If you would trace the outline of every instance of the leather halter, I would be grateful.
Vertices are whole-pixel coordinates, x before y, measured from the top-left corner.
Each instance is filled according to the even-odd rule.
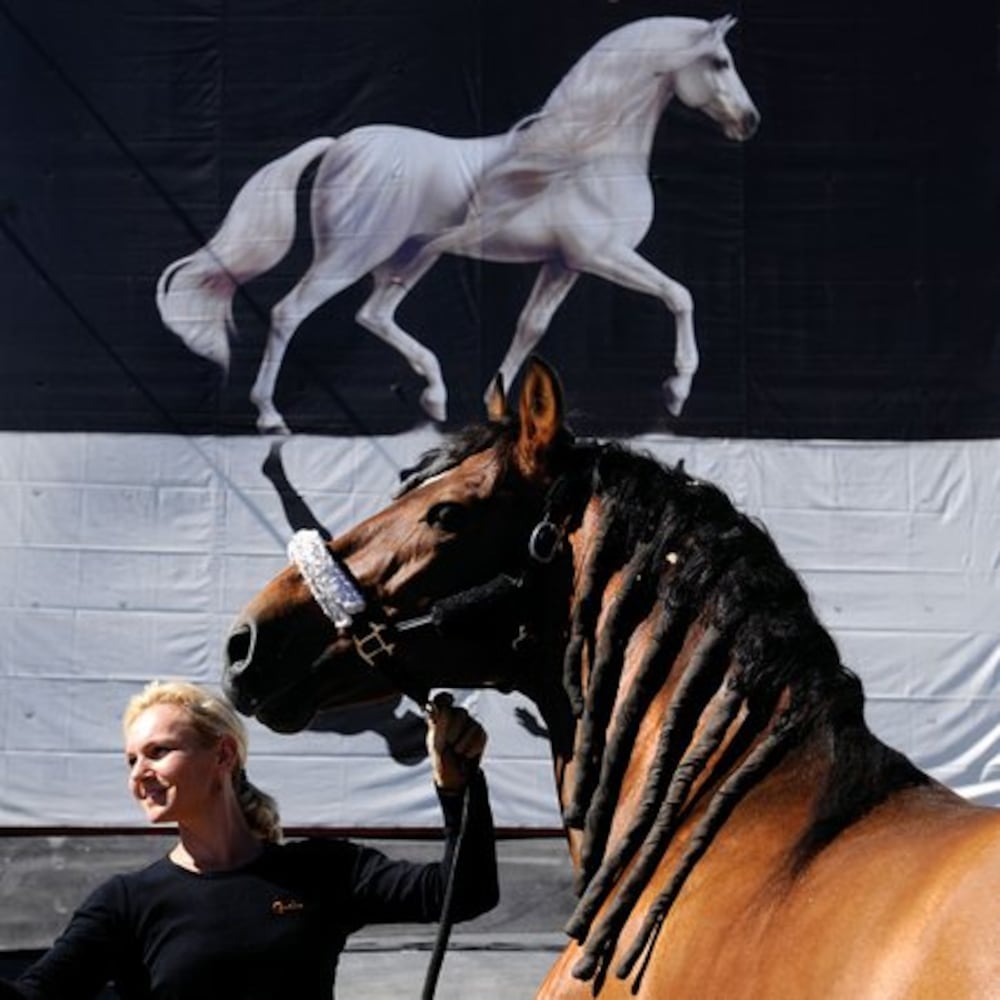
[[[396,669],[390,669],[389,663],[376,662],[382,657],[391,662],[396,644],[385,637],[390,629],[389,623],[366,616],[367,633],[360,635],[353,629],[354,617],[367,609],[367,602],[346,566],[334,556],[318,530],[304,528],[294,533],[287,547],[288,559],[298,570],[315,602],[340,633],[350,633],[357,653],[366,664],[385,673],[393,685],[424,708],[429,703],[429,690],[414,685]],[[397,624],[395,628],[417,627],[417,618]]]
[[[429,694],[427,687],[416,682],[402,669],[396,650],[398,633],[431,626],[440,629],[451,617],[471,608],[510,598],[523,591],[532,567],[545,567],[553,561],[564,541],[568,524],[556,524],[551,515],[554,486],[545,505],[545,511],[529,535],[527,550],[530,562],[518,578],[501,574],[485,584],[462,591],[437,601],[428,613],[392,622],[377,613],[373,613],[346,566],[333,553],[315,528],[296,531],[287,547],[289,560],[298,570],[317,605],[341,633],[350,633],[357,654],[367,665],[384,673],[395,687],[421,705],[426,705]],[[532,632],[523,620],[513,644],[515,649]],[[363,629],[356,629],[356,620],[364,611]],[[525,607],[522,618],[528,618]]]
[[[537,616],[537,579],[555,559],[564,545],[572,524],[582,513],[581,505],[594,492],[597,464],[593,448],[588,449],[589,461],[568,463],[565,471],[549,485],[542,507],[542,512],[527,540],[527,561],[517,577],[501,574],[490,581],[438,600],[427,613],[396,621],[388,620],[380,607],[372,610],[347,567],[337,559],[318,531],[309,528],[295,532],[288,546],[288,558],[297,567],[318,606],[341,634],[350,634],[358,656],[371,668],[381,671],[397,689],[423,706],[430,692],[404,669],[397,651],[399,633],[431,626],[443,632],[449,623],[476,608],[487,609],[517,596],[520,601],[518,633],[512,644],[515,651],[522,651],[536,636],[531,619]],[[355,617],[364,613],[362,630],[356,627]],[[598,446],[595,454],[600,454],[605,448]]]

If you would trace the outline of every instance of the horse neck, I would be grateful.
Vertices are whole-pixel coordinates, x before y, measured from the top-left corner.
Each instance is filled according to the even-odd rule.
[[[657,624],[653,613],[637,626],[627,645],[606,728],[599,732],[590,727],[604,724],[596,699],[588,695],[573,731],[573,756],[557,755],[560,798],[581,883],[589,881],[605,857],[629,842],[659,837],[673,870],[684,871],[689,858],[692,866],[716,835],[753,837],[777,869],[793,869],[807,861],[850,824],[899,790],[929,780],[909,760],[877,739],[864,723],[860,685],[848,671],[833,678],[816,703],[795,704],[803,697],[789,684],[772,696],[750,696],[730,685],[735,665],[723,634],[697,621],[689,628],[658,689],[650,695],[647,651]],[[602,758],[589,777],[582,772],[586,758]],[[734,811],[745,798],[752,807]]]
[[[588,108],[580,105],[547,107],[536,123],[523,133],[519,148],[524,153],[562,154],[578,158],[605,155],[629,155],[648,158],[659,122],[666,106],[674,93],[669,81],[665,80],[658,85],[625,96],[620,95],[614,104],[595,103]]]
[[[856,820],[903,787],[928,780],[909,761],[874,738],[864,724],[861,682],[841,665],[832,639],[816,620],[800,582],[781,559],[767,535],[739,513],[719,491],[626,451],[610,448],[592,459],[590,496],[577,511],[569,541],[573,563],[562,659],[545,673],[559,677],[564,701],[550,695],[546,711],[561,724],[553,748],[559,794],[577,875],[580,900],[568,926],[593,960],[619,931],[644,890],[654,882],[664,886],[649,913],[665,915],[714,841],[747,838],[775,873],[795,871]],[[590,926],[605,903],[609,906],[592,936]],[[652,933],[648,913],[640,941]]]
[[[759,775],[765,778],[755,790],[756,801],[780,801],[785,831],[801,825],[815,810],[817,789],[826,785],[831,765],[828,755],[830,742],[819,728],[807,739],[808,751],[788,759],[776,751],[782,705],[777,703],[767,715],[754,715],[724,682],[728,667],[723,658],[715,669],[706,668],[707,651],[717,638],[710,628],[692,627],[658,689],[650,693],[647,654],[651,634],[657,629],[655,613],[638,625],[626,647],[610,711],[603,713],[585,683],[593,678],[593,661],[584,664],[584,707],[572,723],[569,738],[552,742],[560,805],[566,822],[573,861],[583,884],[590,879],[605,853],[636,837],[649,838],[654,816],[683,843],[704,817],[713,796],[721,790],[749,787]],[[786,772],[808,772],[808,780],[786,780]],[[587,760],[598,761],[587,773]],[[801,822],[788,824],[793,813]]]
[[[523,150],[597,155],[610,153],[649,156],[658,122],[674,93],[668,47],[678,44],[672,33],[663,31],[663,23],[676,19],[654,18],[628,26],[604,38],[572,68],[552,92],[532,126],[524,132],[521,141]],[[644,29],[665,37],[665,49],[656,48],[647,39],[639,45],[634,39],[641,37]]]

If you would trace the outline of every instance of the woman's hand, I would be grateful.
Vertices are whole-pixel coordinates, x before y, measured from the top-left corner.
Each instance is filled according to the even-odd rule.
[[[462,708],[454,705],[452,695],[442,691],[427,706],[427,732],[426,743],[432,766],[435,784],[440,790],[453,792],[462,791],[477,768],[487,742],[487,735],[483,727]]]

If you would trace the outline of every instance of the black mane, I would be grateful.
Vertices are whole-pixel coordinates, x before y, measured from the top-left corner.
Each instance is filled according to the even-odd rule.
[[[816,618],[802,582],[783,559],[765,529],[738,511],[717,487],[620,445],[580,446],[592,464],[592,488],[603,515],[575,600],[563,666],[565,687],[579,717],[575,787],[564,819],[584,831],[578,889],[582,896],[566,930],[584,943],[584,955],[574,973],[590,979],[610,952],[628,916],[690,807],[692,787],[729,734],[731,745],[705,785],[708,803],[672,876],[617,972],[626,977],[658,928],[693,867],[740,799],[792,748],[822,725],[831,733],[832,764],[811,825],[789,859],[790,871],[798,871],[842,830],[897,789],[929,780],[913,764],[872,737],[864,721],[864,699],[859,679],[842,664],[833,639]],[[695,626],[701,630],[700,641],[677,685],[637,814],[611,854],[607,850],[608,834],[621,783],[641,719]],[[605,743],[621,675],[626,644],[641,622],[655,616],[654,634],[634,682]],[[624,580],[600,631],[595,627],[606,587],[618,571]],[[589,682],[585,692],[581,683],[583,649],[589,649]],[[615,897],[598,926],[590,927],[599,907],[612,893]],[[694,735],[699,721],[706,723],[696,742]]]

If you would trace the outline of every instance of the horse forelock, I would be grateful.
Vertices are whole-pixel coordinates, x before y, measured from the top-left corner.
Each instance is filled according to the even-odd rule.
[[[395,494],[396,499],[403,496],[436,476],[449,471],[471,456],[492,448],[496,448],[498,461],[504,468],[511,462],[516,424],[512,421],[501,421],[470,426],[449,436],[439,445],[426,451],[413,466],[400,471],[400,485]]]
[[[806,590],[762,527],[736,510],[721,490],[621,446],[604,446],[593,455],[593,503],[598,511],[579,546],[586,554],[578,570],[563,668],[565,690],[578,715],[573,789],[566,807],[567,824],[582,828],[579,901],[566,929],[584,945],[575,974],[587,980],[610,957],[624,924],[698,797],[703,807],[684,836],[672,874],[628,949],[618,975],[627,975],[650,942],[689,874],[739,801],[797,744],[820,725],[857,737],[865,731],[862,696],[841,663],[835,643],[814,615]],[[791,863],[802,863],[889,791],[919,776],[900,755],[879,751],[875,741],[834,739],[830,773],[811,826],[798,848],[790,844]],[[673,688],[639,802],[612,843],[611,824],[643,718],[670,677]],[[626,648],[644,621],[649,638],[623,688]]]

